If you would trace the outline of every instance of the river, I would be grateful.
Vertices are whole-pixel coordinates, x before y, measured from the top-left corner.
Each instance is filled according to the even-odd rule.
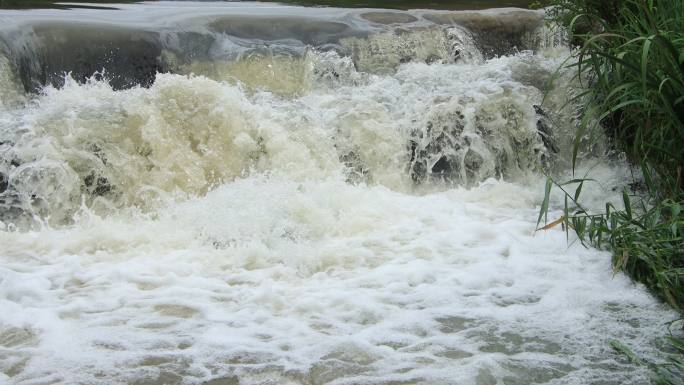
[[[479,11],[398,10],[315,8],[264,3],[159,2],[61,10],[0,10],[0,384],[647,384],[650,373],[613,352],[608,342],[618,340],[657,362],[660,342],[675,315],[643,288],[611,270],[610,254],[581,246],[560,229],[535,232],[546,172],[569,177],[567,149],[574,130],[573,114],[562,108],[578,89],[569,75],[556,72],[569,55],[562,32],[543,23],[543,12],[509,8]],[[589,208],[620,200],[621,191],[632,181],[625,162],[599,148],[584,155],[578,172],[589,171],[598,181],[582,191]],[[560,216],[561,196],[552,197],[553,215]]]

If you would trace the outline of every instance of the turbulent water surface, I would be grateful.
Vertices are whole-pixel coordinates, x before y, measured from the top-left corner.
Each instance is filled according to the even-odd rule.
[[[506,9],[475,12],[354,10],[292,7],[271,4],[159,2],[117,6],[118,10],[0,11],[0,383],[21,384],[645,384],[649,372],[615,355],[607,342],[617,339],[657,362],[659,342],[675,315],[622,275],[612,275],[609,255],[569,243],[560,228],[534,233],[545,172],[564,173],[568,157],[563,151],[573,131],[572,113],[560,112],[575,86],[563,76],[551,81],[567,54],[561,32],[544,24],[540,12]],[[601,182],[585,188],[587,204],[599,207],[627,185],[629,171],[617,160],[587,158],[584,163]]]

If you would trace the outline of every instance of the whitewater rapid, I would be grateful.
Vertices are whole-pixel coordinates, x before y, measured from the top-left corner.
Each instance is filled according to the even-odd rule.
[[[535,232],[546,172],[568,177],[566,145],[572,137],[573,115],[559,111],[574,91],[567,77],[553,78],[568,53],[534,12],[515,11],[478,13],[388,12],[208,3],[209,10],[185,2],[120,6],[130,28],[138,28],[157,11],[156,30],[164,30],[158,58],[164,70],[146,81],[136,71],[111,73],[128,65],[115,57],[109,74],[47,73],[23,66],[17,57],[31,57],[53,66],[55,51],[40,51],[42,23],[69,20],[85,13],[104,24],[110,13],[91,10],[63,14],[10,12],[20,20],[0,36],[32,36],[0,56],[0,278],[0,384],[646,384],[649,371],[629,362],[611,350],[609,341],[619,340],[647,359],[659,361],[661,341],[676,314],[655,300],[643,287],[612,271],[609,254],[581,246],[559,228]],[[620,159],[585,156],[580,172],[590,171],[598,181],[583,190],[586,206],[601,208],[607,200],[618,201],[631,173]],[[483,31],[505,31],[521,49],[499,48]],[[251,24],[205,18],[218,10],[234,16],[258,14]],[[207,49],[199,55],[185,39],[186,31]],[[312,17],[304,25],[278,18],[285,14]],[[538,29],[512,33],[507,25],[531,25]],[[172,23],[186,26],[169,38]],[[551,205],[558,209],[563,198],[554,194]],[[96,39],[125,39],[117,32]]]

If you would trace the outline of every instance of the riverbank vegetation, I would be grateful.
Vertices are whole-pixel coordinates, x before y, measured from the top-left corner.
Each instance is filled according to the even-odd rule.
[[[636,281],[644,284],[658,297],[684,315],[684,0],[553,0],[554,7],[549,10],[550,18],[565,25],[569,29],[572,43],[578,46],[571,66],[584,91],[575,99],[582,106],[573,149],[573,167],[587,132],[597,125],[607,133],[614,149],[624,154],[642,177],[623,193],[624,208],[607,204],[603,212],[590,212],[581,205],[581,190],[591,180],[579,178],[564,182],[548,179],[539,220],[541,226],[548,213],[550,192],[556,185],[565,195],[564,216],[557,223],[574,232],[582,243],[612,251],[615,271],[623,271]],[[632,360],[651,366],[656,373],[656,384],[684,384],[684,342],[681,338],[681,323],[675,322],[672,327],[673,334],[667,339],[668,361],[659,364],[643,362],[626,346],[614,341],[613,347]]]

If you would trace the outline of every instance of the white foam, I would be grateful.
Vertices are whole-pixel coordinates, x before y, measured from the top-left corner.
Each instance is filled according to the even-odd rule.
[[[149,89],[142,88],[114,91],[106,82],[93,80],[83,85],[68,78],[63,89],[46,88],[33,104],[15,114],[7,114],[6,132],[12,145],[4,154],[5,160],[15,159],[19,166],[6,168],[11,187],[24,202],[20,207],[30,219],[36,215],[54,225],[67,223],[83,202],[101,215],[117,208],[135,206],[147,211],[164,200],[204,194],[214,186],[252,172],[269,172],[300,180],[346,175],[352,180],[383,185],[398,191],[412,191],[413,179],[448,180],[473,184],[492,176],[514,178],[539,170],[545,149],[537,130],[534,106],[543,100],[540,90],[520,79],[516,71],[548,71],[559,59],[541,59],[525,67],[517,64],[528,61],[526,54],[490,60],[486,63],[453,65],[415,63],[404,65],[392,76],[361,75],[350,69],[348,59],[329,54],[313,55],[311,66],[325,72],[330,65],[338,76],[333,84],[323,73],[309,72],[310,87],[302,89],[302,97],[284,98],[265,89],[246,92],[241,84],[223,83],[203,77],[160,74]],[[440,158],[449,159],[450,175],[428,174]],[[419,163],[428,173],[414,173]],[[414,160],[409,146],[416,143]]]
[[[354,186],[335,180],[300,182],[273,177],[255,176],[224,185],[204,196],[162,210],[154,220],[124,213],[105,219],[84,212],[75,227],[26,233],[0,232],[3,248],[0,293],[2,331],[13,327],[30,331],[30,337],[4,349],[3,371],[11,370],[11,356],[29,358],[13,382],[29,382],[48,375],[60,382],[112,383],[157,378],[160,371],[172,379],[180,375],[189,383],[232,374],[239,374],[241,383],[303,383],[308,378],[315,383],[379,383],[391,379],[435,383],[471,382],[477,377],[516,378],[524,383],[534,376],[548,376],[555,383],[573,383],[588,379],[640,383],[647,373],[619,360],[606,345],[613,338],[653,354],[651,340],[665,331],[664,322],[676,316],[623,276],[612,276],[609,255],[575,245],[568,248],[563,231],[533,233],[540,188],[493,181],[471,190],[456,189],[424,196],[407,195],[379,187]]]
[[[25,107],[2,115],[3,132],[15,135],[6,159],[17,157],[20,167],[9,166],[12,187],[29,199],[28,213],[38,215],[34,227],[1,226],[0,233],[0,369],[11,383],[111,384],[128,383],[195,383],[237,375],[241,384],[533,383],[570,384],[599,382],[636,384],[648,381],[647,370],[625,362],[611,351],[607,342],[616,338],[650,359],[658,356],[654,340],[665,334],[665,322],[677,316],[621,274],[613,275],[609,254],[568,244],[562,230],[534,233],[544,180],[534,170],[538,147],[533,106],[543,98],[528,76],[552,71],[562,59],[521,54],[476,64],[405,64],[387,76],[348,74],[353,82],[320,79],[300,95],[286,97],[260,89],[193,76],[159,75],[153,87],[114,91],[103,81],[82,85],[70,80],[61,90],[49,88]],[[475,143],[486,160],[468,189],[438,183],[416,188],[409,175],[409,140],[430,121],[444,121],[457,110],[464,120],[462,143]],[[626,183],[619,167],[604,165],[597,170],[609,184],[585,187],[585,196],[593,206],[620,193],[610,187]],[[490,178],[496,172],[496,150],[506,151],[507,182]],[[492,130],[489,142],[478,134],[478,127]],[[113,190],[107,190],[98,178],[105,177]],[[360,171],[360,178],[350,177],[349,169]],[[554,210],[562,199],[554,195]]]

